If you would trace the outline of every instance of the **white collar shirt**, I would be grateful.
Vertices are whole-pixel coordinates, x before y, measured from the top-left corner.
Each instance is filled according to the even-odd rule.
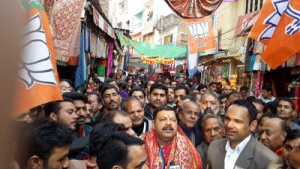
[[[227,140],[226,147],[225,146],[226,153],[224,161],[224,169],[233,169],[235,165],[236,161],[246,145],[249,141],[251,137],[251,135],[250,135],[247,137],[240,143],[234,148],[236,149],[232,149],[230,146],[229,140]]]

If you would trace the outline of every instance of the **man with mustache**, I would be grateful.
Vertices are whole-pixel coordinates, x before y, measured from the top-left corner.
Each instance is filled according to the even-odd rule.
[[[106,111],[114,110],[118,110],[120,107],[121,98],[119,94],[118,90],[114,85],[110,84],[102,84],[104,85],[100,88],[102,89],[100,93],[101,93],[102,98],[102,102]]]
[[[293,115],[296,114],[295,105],[295,104],[291,99],[287,98],[281,98],[277,107],[277,115],[284,120],[291,129],[300,129],[300,126],[296,123],[292,121]]]
[[[181,129],[177,127],[177,121],[176,114],[173,108],[166,106],[159,106],[153,113],[152,129],[146,133],[144,140],[145,144],[145,148],[147,155],[147,166],[152,169],[155,168],[169,168],[174,167],[184,169],[202,169],[202,162],[200,157],[196,149],[186,136]]]
[[[149,103],[147,104],[146,105],[144,109],[146,118],[147,118],[150,120],[154,119],[153,118],[153,113],[157,107],[158,108],[159,106],[163,106],[167,104],[167,95],[168,91],[167,87],[163,84],[159,83],[155,83],[151,85],[149,99]]]
[[[92,127],[86,125],[85,123],[85,119],[87,115],[87,109],[86,104],[88,101],[88,99],[86,95],[82,93],[76,92],[68,92],[63,94],[63,98],[70,99],[72,100],[76,109],[76,113],[78,117],[76,122],[77,124],[76,126],[76,130],[74,134],[74,139],[72,144],[70,148],[70,152],[69,156],[71,159],[82,160],[89,156],[89,152],[88,141],[90,134],[92,130]]]
[[[179,84],[179,86],[178,84],[174,90],[175,100],[177,108],[178,106],[182,100],[182,97],[188,95],[189,95],[189,89],[183,84]]]
[[[68,128],[74,131],[76,130],[76,125],[77,119],[78,117],[76,113],[76,109],[74,105],[72,100],[68,99],[66,99],[62,101],[56,101],[47,103],[45,106],[45,117],[52,121],[62,124],[66,125]]]
[[[200,108],[201,112],[199,116],[199,120],[198,121],[197,126],[201,132],[202,129],[202,118],[207,114],[213,114],[217,115],[218,111],[219,105],[218,97],[216,93],[212,91],[208,91],[202,95],[200,104]]]
[[[203,163],[203,168],[205,168],[207,163],[207,153],[210,143],[216,140],[222,139],[224,135],[224,126],[222,122],[218,116],[211,114],[207,114],[203,117],[202,122],[202,133],[204,137],[204,141],[199,145],[198,144],[197,149],[202,159]]]
[[[102,98],[102,103],[104,107],[104,111],[102,111],[99,115],[97,121],[96,119],[96,123],[101,122],[104,115],[105,114],[109,111],[114,110],[120,110],[121,97],[117,88],[113,85],[109,83],[104,83],[100,86],[99,91]]]
[[[88,136],[79,138],[78,133],[78,128],[77,121],[78,117],[76,108],[73,102],[73,100],[67,98],[63,98],[65,99],[61,101],[56,101],[47,103],[45,106],[45,117],[52,121],[62,124],[66,126],[72,131],[73,131],[73,139],[72,144],[70,147],[70,167],[73,168],[72,166],[76,165],[89,166],[93,167],[95,165],[90,163],[85,160],[83,160],[83,157],[88,156],[88,142],[89,134]],[[86,140],[84,146],[74,148],[74,145],[78,144],[80,142],[82,143],[81,139],[82,140]]]
[[[273,152],[258,141],[252,136],[252,132],[255,131],[257,124],[256,115],[257,117],[257,111],[254,105],[250,102],[246,100],[236,100],[229,106],[226,113],[224,122],[225,130],[225,134],[227,138],[215,141],[211,143],[208,149],[208,153],[207,158],[208,168],[213,169],[218,169],[222,168],[227,169],[239,168],[258,169],[267,169],[282,168],[282,159]]]
[[[127,112],[132,122],[132,128],[138,137],[145,133],[149,130],[151,129],[151,121],[144,116],[144,109],[140,100],[135,97],[130,97],[125,99],[122,105],[122,109],[126,112]]]
[[[210,82],[208,86],[208,90],[212,92],[216,92],[217,90],[217,86],[218,86],[217,82]]]
[[[92,129],[91,127],[86,125],[85,122],[86,117],[88,112],[86,105],[86,104],[88,101],[88,99],[86,95],[82,93],[76,92],[67,92],[63,94],[63,96],[64,98],[71,99],[73,102],[76,109],[76,113],[78,117],[77,120],[77,133],[78,137],[82,137],[90,134],[90,133]]]
[[[92,92],[87,94],[88,100],[88,102],[91,106],[92,110],[92,114],[93,114],[91,122],[91,125],[92,127],[100,114],[102,108],[102,104],[100,95],[94,92]]]
[[[201,100],[201,108],[202,116],[204,116],[206,114],[214,114],[216,115],[218,111],[218,106],[219,104],[217,94],[214,92],[208,91],[202,95]]]
[[[282,159],[283,158],[285,165],[286,168],[295,169],[299,169],[300,167],[300,131],[299,129],[295,129],[287,132],[287,135],[284,141],[283,155]]]

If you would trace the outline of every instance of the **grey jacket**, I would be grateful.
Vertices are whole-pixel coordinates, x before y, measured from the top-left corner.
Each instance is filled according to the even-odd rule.
[[[278,169],[283,167],[283,163],[281,158],[276,155],[273,151],[266,147],[251,136],[250,140],[248,142],[239,156],[235,164],[234,169]],[[226,152],[225,148],[227,140],[227,138],[224,139],[215,141],[211,143],[208,150],[207,161],[208,164],[210,169],[223,169],[224,167],[224,160]]]

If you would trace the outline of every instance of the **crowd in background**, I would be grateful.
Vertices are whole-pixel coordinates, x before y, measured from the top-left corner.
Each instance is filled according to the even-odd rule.
[[[72,168],[95,168],[104,169],[121,168],[136,169],[140,168],[161,169],[177,166],[182,169],[219,168],[233,169],[234,167],[241,168],[300,168],[300,114],[294,102],[288,98],[275,98],[272,94],[271,85],[265,84],[259,97],[249,96],[249,89],[245,86],[240,87],[239,91],[234,91],[230,85],[223,86],[219,83],[212,82],[207,85],[197,83],[192,79],[174,79],[160,75],[149,77],[145,75],[123,75],[117,80],[112,76],[103,82],[98,79],[97,74],[92,74],[84,85],[74,90],[71,80],[61,78],[60,83],[63,100],[51,102],[33,108],[16,119],[16,128],[21,131],[13,143],[16,151],[12,154],[14,161],[13,168],[29,169],[38,168],[51,169]]]

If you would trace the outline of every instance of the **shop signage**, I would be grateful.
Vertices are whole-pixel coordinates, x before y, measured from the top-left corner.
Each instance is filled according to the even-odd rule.
[[[141,56],[141,59],[144,63],[149,64],[156,64],[160,63],[164,65],[174,64],[174,58],[169,59],[159,58],[148,58],[145,56]]]
[[[214,58],[216,59],[224,57],[226,57],[226,52],[222,52],[214,54]]]
[[[256,21],[258,16],[258,12],[254,12],[252,13],[251,13],[244,15],[239,16],[237,24],[237,29],[236,27],[235,35],[245,35],[249,33],[246,30],[253,26],[255,22]]]

